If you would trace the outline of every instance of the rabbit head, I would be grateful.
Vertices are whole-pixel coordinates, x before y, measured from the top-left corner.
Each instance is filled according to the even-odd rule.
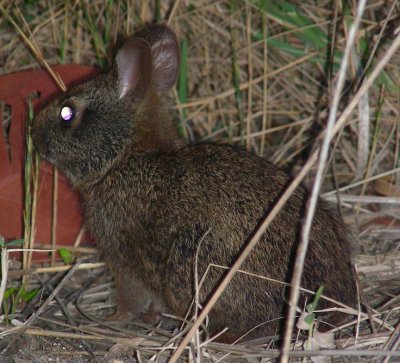
[[[101,176],[109,167],[113,161],[128,150],[142,152],[149,150],[168,150],[177,148],[182,142],[178,134],[177,129],[163,98],[162,93],[170,89],[176,81],[179,65],[179,49],[176,37],[172,30],[162,25],[153,25],[127,39],[116,53],[113,65],[108,72],[102,74],[96,78],[73,88],[55,99],[40,112],[35,119],[32,132],[34,144],[40,155],[63,171],[75,185]]]

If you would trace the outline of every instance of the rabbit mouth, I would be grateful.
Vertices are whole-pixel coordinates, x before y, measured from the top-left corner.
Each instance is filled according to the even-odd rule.
[[[42,145],[39,147],[40,146],[35,146],[36,153],[37,152],[40,156],[41,158],[46,160],[50,162],[51,163],[53,163],[53,161],[51,157],[49,149],[47,146],[48,145]]]
[[[41,158],[50,161],[48,162],[52,162],[50,148],[51,150],[50,144],[45,136],[46,135],[42,135],[42,132],[35,130],[32,133],[32,138],[34,149],[40,156]]]

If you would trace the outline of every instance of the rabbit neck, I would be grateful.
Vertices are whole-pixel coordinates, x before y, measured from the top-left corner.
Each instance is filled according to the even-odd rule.
[[[126,114],[132,115],[133,122],[129,121],[132,125],[131,129],[126,136],[124,140],[119,141],[119,148],[111,158],[101,160],[98,164],[91,165],[89,171],[84,169],[74,170],[74,173],[68,176],[76,189],[80,190],[84,190],[89,188],[100,181],[114,169],[133,156],[140,158],[140,155],[151,152],[172,153],[188,144],[179,135],[176,121],[169,110],[164,99],[156,92],[150,91],[142,102],[138,103],[128,103]]]
[[[164,98],[155,91],[150,90],[141,104],[136,110],[133,136],[132,143],[130,150],[132,153],[152,151],[172,152],[186,145],[186,144],[179,134],[177,123],[168,107]]]

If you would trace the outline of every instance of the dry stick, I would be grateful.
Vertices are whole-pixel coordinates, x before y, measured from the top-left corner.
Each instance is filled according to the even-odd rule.
[[[51,228],[51,245],[53,250],[51,257],[51,266],[55,266],[56,256],[56,233],[57,221],[58,199],[58,169],[55,167],[53,167],[53,186],[52,205]]]
[[[386,29],[387,24],[389,20],[396,5],[397,3],[398,5],[398,0],[394,0],[392,5],[379,32],[378,36],[373,47],[369,56],[369,58],[366,65],[365,65],[363,73],[361,77],[361,81],[363,80],[371,64],[379,44],[382,38],[383,34]]]
[[[374,320],[371,309],[366,300],[364,291],[361,290],[361,282],[359,278],[359,272],[356,264],[355,263],[354,267],[355,271],[356,293],[359,298],[358,301],[358,306],[360,313],[358,314],[357,321],[355,328],[355,345],[357,345],[359,340],[360,331],[361,317],[361,307],[360,303],[363,304],[367,311],[368,318],[373,334],[377,334],[376,324],[375,326]]]
[[[75,332],[80,333],[80,332],[77,328],[78,324],[74,318],[72,317],[63,301],[56,294],[54,297],[61,311],[65,316],[70,325]],[[86,341],[82,339],[80,343],[86,352],[90,355],[92,362],[98,362],[91,348]],[[42,284],[42,291],[45,292],[45,290],[54,290],[53,284],[48,279],[45,283],[41,280],[40,280]],[[58,275],[53,275],[56,276]]]
[[[284,286],[291,286],[289,283],[278,280],[247,271],[238,269],[237,273],[238,272],[245,275],[250,276]],[[345,310],[350,314],[357,315],[359,311],[355,309],[334,299],[330,298],[322,293],[321,298],[334,304]],[[201,279],[200,283],[200,287],[201,287],[205,279],[210,267],[226,270],[230,270],[230,268],[225,266],[216,264],[210,263],[207,268]],[[309,294],[313,296],[316,295],[316,292],[305,288],[300,287],[301,291]],[[380,324],[385,324],[380,319]],[[367,317],[366,313],[364,317]]]
[[[214,96],[206,97],[196,100],[181,104],[177,107],[187,108],[196,106],[207,105],[219,99],[226,98],[235,94],[235,88],[231,88]],[[275,70],[268,73],[268,78],[275,76],[283,72],[312,58],[318,54],[317,52],[313,52],[291,62],[280,68]],[[251,85],[255,85],[259,83],[264,82],[264,74],[258,77],[253,79],[246,82],[242,82],[239,87],[240,91],[247,89]]]
[[[195,272],[194,276],[195,280],[195,298],[193,304],[194,302],[194,319],[197,319],[198,315],[199,308],[201,308],[200,301],[200,287],[199,283],[198,264],[200,248],[206,236],[210,233],[211,229],[210,227],[204,234],[199,242],[196,252],[195,257]],[[196,356],[200,357],[200,338],[199,334],[196,334],[196,338],[195,336],[196,342],[195,347],[196,347],[198,351]],[[187,315],[188,315],[191,308],[190,306],[187,313],[185,317],[185,321],[187,319]]]
[[[300,293],[300,285],[304,267],[304,263],[308,246],[312,222],[316,208],[326,162],[328,157],[330,144],[334,134],[334,127],[341,96],[345,81],[348,63],[358,27],[366,4],[366,0],[360,0],[355,18],[350,28],[349,34],[339,72],[338,79],[334,94],[324,137],[319,158],[318,166],[313,187],[310,198],[305,222],[302,227],[301,240],[300,244],[298,248],[294,266],[294,273],[291,282],[292,287],[290,295],[289,308],[286,323],[282,353],[281,362],[286,363],[288,360],[288,353],[290,348],[291,338],[293,331],[295,318],[296,308]]]
[[[250,82],[253,77],[252,55],[251,38],[251,10],[248,3],[246,3],[246,30],[247,36],[248,52],[247,57],[248,55],[248,78]],[[252,86],[251,81],[248,88],[247,107],[247,113],[248,115],[246,125],[246,151],[250,151],[251,147],[250,140],[251,127],[252,111]]]
[[[25,327],[29,326],[43,313],[45,309],[50,303],[53,299],[58,293],[64,285],[75,272],[81,264],[81,261],[77,261],[79,262],[75,263],[65,276],[57,286],[52,292],[46,300],[34,314],[25,322],[23,326]]]
[[[159,344],[153,342],[142,338],[129,338],[100,335],[78,334],[74,333],[58,332],[31,328],[26,330],[26,334],[34,336],[40,336],[80,340],[82,339],[109,343],[110,342],[114,342],[130,346],[136,348],[140,348],[142,343],[143,350],[153,348],[158,348]],[[332,356],[349,356],[354,357],[358,356],[371,357],[375,357],[389,356],[398,357],[400,356],[400,352],[396,351],[380,351],[358,350],[321,350],[317,351],[314,350],[310,351],[296,351],[290,352],[290,357],[302,357],[323,356],[327,357]],[[254,355],[257,357],[276,358],[279,356],[279,351],[274,349],[275,350],[266,350]],[[245,347],[240,347],[239,349],[235,349],[235,347],[229,347],[230,350],[237,352],[248,351]],[[218,345],[218,349],[222,350],[224,347]]]
[[[53,273],[61,271],[66,271],[70,269],[72,265],[62,265],[58,266],[52,266],[32,269],[26,270],[15,270],[9,271],[8,275],[11,277],[19,277],[24,275],[25,274],[34,274],[49,273]],[[83,263],[76,269],[81,270],[85,270],[96,269],[101,268],[105,266],[105,262],[98,262],[96,263]],[[41,253],[44,250],[40,250]]]
[[[61,250],[61,248],[66,248],[70,250],[70,251],[74,253],[87,254],[99,254],[99,252],[98,248],[94,247],[88,247],[74,246],[76,245],[70,246],[68,245],[58,244],[58,246]],[[39,250],[48,248],[47,249],[51,248],[51,245],[49,244],[41,244]]]
[[[73,333],[57,332],[46,330],[42,330],[30,328],[26,330],[26,334],[34,336],[40,336],[60,338],[69,339],[76,339],[80,340],[82,339],[95,341],[106,342],[114,342],[136,347],[140,342],[144,341],[144,338],[124,338],[108,336],[88,335],[83,334],[79,333]],[[145,343],[148,344],[148,342]]]
[[[374,154],[370,153],[371,158],[369,159],[368,156],[370,148],[370,113],[371,113],[368,94],[366,93],[359,103],[358,108],[358,117],[357,154],[355,176],[355,180],[360,180],[364,173],[369,173],[369,169],[368,160],[372,160],[373,155]],[[359,61],[358,57],[356,61]]]
[[[366,163],[364,166],[364,170],[359,169],[360,174],[359,176],[365,175],[363,176],[368,177],[373,173],[373,165],[374,158],[377,158],[378,154],[377,150],[378,144],[377,136],[376,136],[376,131],[374,131],[372,146],[365,150],[366,157]],[[377,113],[380,113],[379,109],[383,106],[384,98],[385,87],[383,86],[380,91],[380,94],[378,100],[378,109]],[[362,197],[365,194],[368,183],[363,183],[360,193]],[[360,210],[357,205],[356,209],[358,214]],[[378,126],[378,119],[376,122]],[[376,126],[375,130],[379,127]],[[369,157],[367,156],[369,152]],[[356,179],[361,179],[360,177]],[[369,133],[368,136],[369,139]],[[368,145],[369,147],[369,142]]]
[[[34,314],[32,314],[30,318],[22,325],[5,331],[0,333],[0,338],[15,332],[23,331],[35,321],[44,311],[47,306],[48,306],[55,296],[61,289],[68,280],[77,269],[81,263],[79,260],[69,271],[58,285],[52,292],[46,300]]]
[[[175,2],[169,16],[167,23],[167,25],[171,25],[170,24],[172,20],[175,15],[177,8],[179,4],[180,0],[175,0]]]
[[[83,225],[80,230],[74,242],[73,247],[79,248],[80,245],[83,237],[85,233],[85,226]]]
[[[39,175],[39,168],[37,162],[37,156],[32,159],[32,173],[33,175],[31,181],[32,196],[31,211],[30,231],[29,240],[28,246],[29,248],[27,256],[27,262],[25,266],[24,264],[24,269],[30,269],[33,255],[34,242],[36,230],[36,218],[38,197]],[[23,277],[23,278],[27,284],[27,280],[25,275]]]
[[[219,286],[192,327],[184,338],[171,358],[169,363],[175,363],[183,351],[185,347],[190,340],[194,333],[199,327],[230,281],[255,244],[265,231],[268,226],[279,211],[290,195],[311,168],[318,157],[318,148],[309,158],[307,162],[302,169],[299,175],[294,179],[285,192],[278,201],[276,205],[257,230],[237,260]],[[388,49],[380,61],[354,96],[352,100],[341,115],[333,128],[333,134],[336,134],[341,128],[349,116],[356,106],[363,95],[371,86],[379,74],[392,57],[395,52],[400,46],[400,33]]]
[[[364,184],[374,180],[383,178],[387,176],[395,174],[399,172],[400,172],[400,167],[393,169],[365,179],[348,185],[340,188],[339,189],[330,191],[323,194],[321,195],[325,198],[328,196],[345,191]]]
[[[400,341],[399,330],[400,332],[400,323],[398,323],[395,329],[391,334],[387,342],[384,344],[383,349],[384,350],[388,349],[388,348],[392,351],[396,351],[399,345]],[[383,361],[382,363],[388,363],[390,358],[390,355],[388,355]],[[390,346],[392,343],[394,339],[394,343],[390,349]]]
[[[363,160],[363,163],[357,165],[356,179],[360,179],[363,174],[366,164],[366,160],[368,156],[369,144],[368,142],[369,138],[369,107],[368,100],[366,97],[363,101],[365,102],[360,102],[360,106],[364,103],[364,107],[368,110],[368,115],[367,119],[363,123],[360,116],[360,130],[364,131],[364,133],[367,136],[365,142],[359,142],[359,145],[364,145],[364,147],[359,147],[358,160]],[[358,85],[362,83],[371,63],[374,58],[375,53],[379,45],[385,29],[394,9],[395,5],[397,4],[397,0],[394,0],[393,3],[378,35],[378,37],[373,47],[367,63],[364,68],[363,74],[360,77]],[[372,151],[371,156],[369,162],[370,164],[372,161]],[[367,167],[367,171],[369,171],[371,167]]]
[[[339,307],[334,310],[330,309],[326,309],[323,311],[339,311],[361,317],[361,319],[365,320],[371,317],[370,316],[361,312],[334,299],[328,297],[322,294],[321,298],[334,304]],[[291,286],[290,284],[282,281],[270,278],[253,273],[239,269],[237,272],[263,280],[267,281],[284,286]],[[204,274],[203,275],[199,285],[201,289],[201,287],[204,282],[211,267],[227,270],[231,269],[225,266],[214,264],[209,264]],[[375,316],[372,316],[372,320],[382,327],[388,329],[391,333],[393,330],[393,328],[380,319]],[[301,291],[307,293],[311,295],[315,295],[315,292],[301,287]],[[335,328],[329,331],[333,332],[339,329],[339,328]],[[353,325],[353,322],[347,324],[347,326]]]
[[[400,46],[400,31],[391,45],[384,54],[383,56],[370,75],[356,93],[349,104],[343,112],[336,123],[334,127],[334,133],[336,134],[343,125],[345,121],[350,115],[359,102],[363,95],[372,85],[375,80],[379,74],[390,60],[396,51]]]
[[[346,203],[369,204],[391,204],[400,205],[400,197],[389,197],[365,195],[341,195],[340,198],[342,202]],[[333,195],[328,196],[324,197],[325,200],[334,202],[337,201],[337,197]]]
[[[256,231],[238,258],[204,308],[199,317],[195,322],[170,359],[170,363],[175,363],[190,340],[195,332],[199,327],[225,289],[228,284],[252,250],[255,245],[261,237],[273,219],[300,183],[316,160],[317,158],[317,153],[314,153],[309,159],[301,171],[291,183],[278,201],[274,208],[270,212]]]
[[[1,273],[0,294],[0,306],[2,306],[3,299],[6,288],[8,271],[9,252],[4,246],[1,250]]]
[[[50,66],[41,53],[39,49],[36,44],[29,40],[29,39],[23,32],[10,15],[5,11],[4,7],[0,5],[0,10],[7,19],[14,27],[20,35],[24,41],[31,50],[36,58],[46,69],[62,91],[66,92],[66,87],[61,79],[58,74],[53,71]]]
[[[76,50],[74,56],[73,56],[75,64],[80,64],[81,62],[81,47],[83,42],[82,27],[81,21],[78,21],[76,25],[75,47],[74,49]],[[79,19],[83,19],[83,13],[82,9],[78,9],[80,10],[77,10],[77,18]],[[130,13],[128,10],[128,18]]]
[[[262,130],[262,131],[255,132],[250,135],[252,137],[265,136],[268,134],[274,133],[280,131],[298,126],[303,126],[303,125],[308,123],[313,120],[313,117],[308,117],[308,118],[297,121],[290,123]],[[235,137],[234,136],[233,141],[240,141],[240,137]],[[211,135],[214,136],[218,133],[215,133]]]
[[[120,15],[121,1],[118,1],[117,3],[117,7],[116,14],[117,12],[116,19],[116,20],[113,26],[113,35],[114,33],[113,40],[114,44],[118,43],[117,42],[118,34],[119,25],[120,21]]]
[[[262,109],[263,113],[262,114],[262,131],[261,129],[262,135],[260,145],[259,154],[263,157],[265,148],[266,136],[265,132],[268,126],[270,129],[270,123],[267,124],[268,112],[267,114],[268,100],[268,57],[267,34],[267,18],[262,11],[263,26],[262,24],[263,40],[263,90]]]

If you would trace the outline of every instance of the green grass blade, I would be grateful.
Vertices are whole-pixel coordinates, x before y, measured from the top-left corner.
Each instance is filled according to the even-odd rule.
[[[89,10],[89,6],[86,2],[82,2],[83,11],[84,15],[84,23],[83,23],[85,27],[92,36],[94,49],[96,56],[97,61],[100,66],[104,68],[106,65],[107,60],[106,59],[106,50],[105,43],[100,35],[101,33],[95,25],[91,14]]]
[[[236,49],[232,45],[232,77],[235,93],[234,93],[237,106],[239,115],[240,129],[240,133],[241,143],[243,146],[245,141],[244,128],[244,121],[243,98],[240,88],[241,81],[240,78],[240,68],[238,64],[237,55]]]
[[[161,20],[161,0],[156,0],[155,12],[156,20],[157,23],[161,22],[162,18]]]
[[[68,35],[68,24],[69,18],[68,14],[69,8],[68,3],[69,2],[65,1],[64,10],[65,16],[63,21],[64,21],[63,33],[62,35],[60,47],[60,64],[65,64],[66,53],[66,49],[68,40],[69,33]]]
[[[327,53],[326,48],[329,43],[327,36],[315,22],[306,17],[295,4],[287,2],[281,2],[277,3],[270,0],[262,0],[257,1],[253,0],[254,4],[263,12],[280,24],[287,30],[299,30],[291,34],[297,37],[302,43],[301,47],[295,46],[284,40],[272,39],[267,40],[268,45],[291,55],[297,58],[303,57],[311,51],[318,51],[318,55],[309,61],[319,63],[323,68],[327,62],[326,55]],[[396,91],[396,85],[386,71],[382,71],[376,82],[378,87],[384,86],[392,92]],[[369,47],[368,34],[358,39],[358,44],[360,52],[365,59],[370,51]],[[332,69],[337,73],[343,53],[342,51],[335,51],[333,58],[334,62]],[[343,11],[345,15],[344,21],[349,27],[352,21],[352,17],[351,10],[346,6]],[[262,33],[257,31],[254,35],[256,40],[262,40]]]
[[[29,243],[31,235],[32,215],[32,202],[33,198],[32,193],[32,185],[33,163],[33,143],[31,135],[31,130],[33,119],[33,110],[32,101],[28,98],[28,117],[25,130],[25,150],[24,173],[24,209],[23,213],[24,221],[24,243],[23,247],[26,249],[29,248]],[[23,257],[23,266],[25,269],[28,260],[28,256],[24,252]]]

